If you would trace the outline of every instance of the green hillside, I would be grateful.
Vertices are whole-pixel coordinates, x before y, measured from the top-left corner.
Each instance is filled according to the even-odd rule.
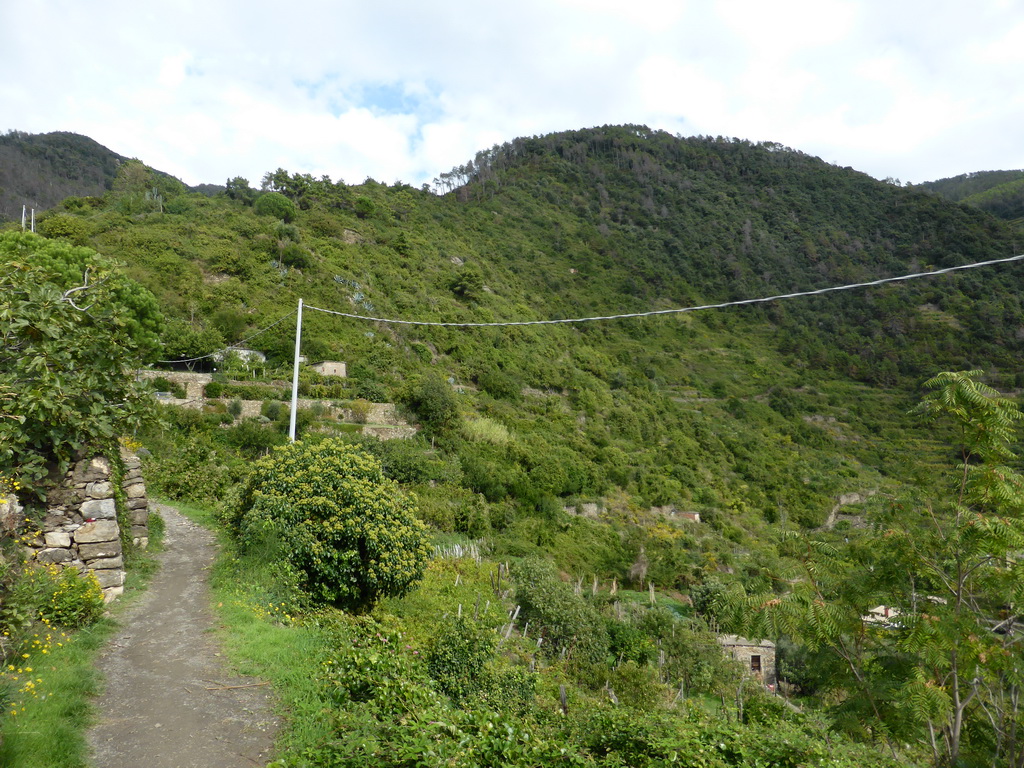
[[[219,364],[216,384],[230,397],[265,400],[262,417],[236,421],[229,413],[163,409],[164,424],[137,435],[151,454],[148,480],[168,497],[224,505],[230,524],[243,531],[237,492],[253,461],[284,440],[287,406],[278,401],[290,372],[298,299],[305,301],[302,351],[309,361],[344,360],[350,376],[342,385],[303,370],[303,393],[351,409],[360,399],[394,403],[421,431],[410,440],[381,442],[313,409],[299,412],[300,436],[312,446],[329,437],[360,445],[379,459],[385,475],[416,495],[416,509],[437,545],[477,543],[486,560],[434,561],[422,592],[389,601],[373,620],[317,618],[309,625],[356,654],[330,663],[373,666],[378,648],[409,632],[413,649],[442,632],[452,654],[491,654],[490,641],[462,650],[440,623],[490,590],[496,613],[480,615],[489,639],[519,602],[539,626],[555,627],[560,610],[572,615],[564,649],[593,633],[596,650],[583,669],[555,648],[537,693],[549,709],[521,715],[552,750],[563,738],[590,745],[576,765],[668,764],[688,737],[711,745],[713,729],[676,732],[662,762],[631,761],[629,747],[653,756],[624,735],[641,724],[604,713],[562,726],[553,713],[561,683],[583,710],[614,690],[633,690],[640,709],[663,711],[679,679],[661,669],[718,653],[709,633],[730,594],[787,596],[822,574],[791,538],[813,533],[815,553],[839,552],[835,579],[808,600],[828,629],[842,604],[858,626],[868,600],[897,599],[873,581],[858,594],[858,570],[898,575],[905,564],[876,543],[900,509],[948,510],[951,466],[992,459],[957,450],[969,441],[952,424],[909,413],[923,396],[923,382],[943,370],[979,369],[985,382],[1013,396],[1024,384],[1024,271],[1015,263],[857,290],[748,306],[596,322],[464,328],[405,325],[328,314],[453,323],[556,320],[646,312],[805,291],[1006,257],[1018,252],[1014,230],[995,216],[917,188],[902,188],[782,146],[711,137],[679,138],[641,126],[618,126],[524,138],[487,150],[435,180],[435,191],[373,182],[353,186],[277,169],[255,190],[245,178],[228,179],[223,193],[206,197],[133,161],[122,164],[106,193],[68,198],[38,222],[42,234],[90,247],[125,264],[126,273],[154,293],[166,319],[157,366],[200,358],[239,341],[268,355],[267,366],[254,374],[234,361]],[[890,690],[913,678],[905,653],[873,657],[872,691],[893,706],[866,713],[857,664],[824,660],[827,639],[801,640],[795,623],[773,628],[794,691],[832,718],[830,726],[871,744],[924,743],[920,700],[897,706]],[[380,744],[406,744],[385,704],[352,727],[369,738],[359,760],[381,760]],[[501,658],[515,669],[486,695],[514,697],[526,689],[513,680],[537,654],[523,634]],[[707,668],[696,693],[723,695],[733,673]],[[801,719],[799,739],[815,745],[801,760],[826,759],[818,726]],[[515,599],[494,586],[492,567],[511,562]],[[401,691],[414,711],[431,683],[417,678]],[[383,674],[399,679],[423,671],[402,655]],[[685,722],[697,723],[716,701],[693,699]],[[867,764],[843,746],[831,757],[833,765]],[[693,765],[754,765],[738,753]],[[562,580],[596,586],[590,599],[563,587]],[[759,727],[784,717],[781,711],[750,716]],[[643,721],[645,739],[663,728],[657,718]],[[644,611],[649,589],[666,611]],[[348,692],[353,680],[341,676],[331,683]],[[484,726],[459,719],[460,734]],[[231,561],[244,582],[246,562]],[[794,577],[793,562],[811,563]]]
[[[166,184],[159,201],[150,199],[151,179],[125,180],[103,199],[73,198],[41,221],[41,230],[88,244],[128,264],[129,274],[155,293],[168,319],[164,359],[195,357],[246,337],[294,309],[300,296],[309,305],[357,314],[434,321],[534,320],[638,312],[805,290],[1006,256],[1012,252],[1010,234],[997,220],[919,192],[895,187],[782,147],[708,138],[680,139],[640,127],[619,127],[524,139],[479,154],[471,164],[438,179],[457,188],[441,197],[403,185],[347,185],[279,171],[267,176],[262,198],[240,180],[214,200]],[[982,368],[997,386],[1016,387],[1021,347],[1021,272],[1009,266],[836,295],[684,315],[572,325],[455,329],[369,323],[306,311],[303,353],[310,359],[344,359],[362,390],[415,406],[425,375],[455,383],[458,424],[426,425],[425,433],[458,461],[460,484],[494,503],[549,509],[622,491],[640,507],[674,504],[753,532],[781,518],[807,525],[821,524],[839,493],[874,490],[922,471],[905,465],[899,446],[884,438],[903,433],[919,381],[940,369]],[[277,364],[288,364],[294,342],[290,320],[252,342]],[[504,442],[467,439],[459,425],[483,417],[509,430]]]

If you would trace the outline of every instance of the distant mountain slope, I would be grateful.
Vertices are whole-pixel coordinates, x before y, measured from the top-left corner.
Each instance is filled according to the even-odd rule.
[[[34,134],[14,130],[0,136],[0,221],[20,219],[23,205],[38,212],[52,208],[67,197],[100,196],[111,189],[119,167],[128,158],[113,151],[86,136],[69,132]],[[223,185],[203,184],[189,190],[211,195],[224,190]],[[170,176],[162,172],[155,171],[158,176]]]
[[[977,195],[1004,184],[1024,179],[1024,169],[1016,170],[982,171],[963,174],[956,176],[922,183],[916,186],[936,193],[953,201],[961,201],[972,196]]]
[[[961,201],[991,213],[1000,218],[1017,223],[1024,217],[1024,172],[1022,177],[1014,181],[1007,182],[987,190],[969,196]]]
[[[1024,170],[1007,170],[1005,171],[988,171],[965,174],[959,176],[921,184],[917,187],[934,192],[948,199],[973,206],[1014,224],[1019,227],[1024,225]]]

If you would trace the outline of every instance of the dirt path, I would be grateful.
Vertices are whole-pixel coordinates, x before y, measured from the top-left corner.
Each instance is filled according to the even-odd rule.
[[[213,535],[169,506],[155,506],[166,522],[166,549],[160,556],[161,568],[145,594],[121,616],[122,627],[98,663],[106,680],[105,691],[96,703],[98,722],[89,735],[95,768],[225,768],[265,766],[277,723],[271,712],[269,693],[266,687],[224,688],[261,682],[229,676],[213,631],[215,619],[210,606],[207,584],[208,569],[215,555]]]

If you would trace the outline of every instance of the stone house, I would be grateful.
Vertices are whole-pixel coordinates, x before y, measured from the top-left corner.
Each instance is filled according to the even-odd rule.
[[[756,641],[735,635],[720,635],[717,639],[725,652],[742,665],[747,675],[760,681],[774,690],[776,682],[776,651],[775,644],[770,641]]]
[[[323,376],[332,376],[342,378],[347,377],[347,367],[345,362],[335,361],[323,361],[309,367]]]

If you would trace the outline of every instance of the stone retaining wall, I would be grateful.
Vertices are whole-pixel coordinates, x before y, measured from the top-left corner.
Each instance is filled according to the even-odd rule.
[[[100,456],[76,462],[67,473],[62,483],[47,495],[46,513],[39,535],[29,543],[29,559],[44,564],[55,564],[62,568],[72,567],[94,573],[108,601],[122,594],[125,576],[123,553],[113,485],[113,473],[110,459]],[[131,528],[130,537],[134,545],[144,549],[148,544],[149,506],[139,458],[131,455],[124,458],[125,472],[122,488],[126,497]]]
[[[183,386],[186,391],[186,400],[201,400],[204,396],[204,386],[213,380],[211,374],[168,371],[138,370],[137,375],[138,380],[148,380],[158,378],[163,378],[173,383]]]

